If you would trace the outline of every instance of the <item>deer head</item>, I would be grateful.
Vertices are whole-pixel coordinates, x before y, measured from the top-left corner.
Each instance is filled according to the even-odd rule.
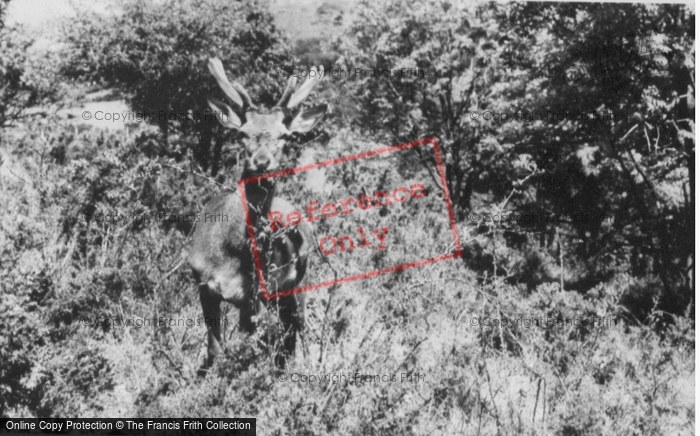
[[[212,111],[228,114],[224,117],[218,117],[223,126],[240,131],[245,153],[244,171],[247,176],[268,172],[277,169],[284,145],[293,133],[306,133],[314,127],[327,111],[327,105],[323,104],[302,110],[293,115],[291,111],[308,96],[319,79],[310,79],[313,74],[295,91],[296,77],[290,77],[283,95],[278,103],[271,110],[260,109],[254,104],[245,89],[237,82],[229,82],[222,64],[218,58],[210,58],[208,65],[209,70],[227,96],[236,105],[236,111],[221,101],[211,98],[207,99]],[[323,72],[322,67],[317,73],[320,79]]]

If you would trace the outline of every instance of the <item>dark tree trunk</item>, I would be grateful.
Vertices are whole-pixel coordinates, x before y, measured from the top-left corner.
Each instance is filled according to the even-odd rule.
[[[222,154],[223,142],[222,138],[218,137],[215,140],[211,164],[212,164],[211,169],[211,175],[216,176],[221,166],[222,158]]]
[[[198,144],[194,147],[193,152],[193,156],[196,162],[200,165],[202,169],[206,171],[209,167],[210,158],[209,160],[211,142],[213,134],[212,130],[207,126],[202,126],[199,131],[199,140]]]

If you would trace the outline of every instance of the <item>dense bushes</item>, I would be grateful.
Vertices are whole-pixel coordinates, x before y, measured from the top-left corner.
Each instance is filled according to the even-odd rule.
[[[607,431],[625,434],[669,425],[684,429],[693,404],[682,397],[678,382],[692,376],[693,330],[688,320],[680,319],[663,340],[645,327],[628,327],[618,319],[623,280],[599,285],[584,297],[559,291],[558,284],[536,286],[528,295],[496,278],[479,284],[471,271],[453,261],[311,293],[307,317],[306,354],[300,352],[286,374],[345,374],[347,379],[336,384],[281,383],[268,355],[257,346],[255,337],[244,342],[237,334],[227,335],[227,351],[205,380],[196,377],[205,328],[114,326],[114,320],[145,320],[159,316],[196,319],[201,311],[187,267],[180,264],[186,236],[158,222],[140,225],[82,222],[77,214],[86,210],[126,214],[185,209],[220,189],[206,180],[187,174],[191,157],[183,156],[179,164],[168,157],[143,157],[140,147],[146,137],[87,132],[65,137],[60,126],[45,127],[45,138],[66,137],[66,162],[46,161],[42,175],[33,172],[37,195],[20,194],[34,188],[18,183],[4,189],[2,264],[3,299],[0,307],[3,333],[1,385],[4,415],[157,416],[257,416],[264,433],[315,432],[350,434],[496,432],[529,432],[541,428],[585,434]],[[343,176],[370,191],[399,177],[401,166],[363,166],[361,170],[327,174],[331,183],[343,184]],[[43,140],[29,135],[19,142],[4,141],[2,146],[32,169]],[[340,155],[376,147],[343,132],[315,154]],[[417,383],[358,383],[349,379],[356,374],[423,374]],[[545,324],[538,328],[515,322],[522,317],[544,320],[590,319],[595,316],[618,322],[602,326]],[[422,230],[402,232],[393,242],[412,254],[441,248],[425,243]],[[445,217],[426,208],[391,209],[411,222],[440,222]],[[400,250],[367,261],[373,268],[393,264],[404,259]],[[282,188],[297,204],[316,194],[291,185]],[[513,320],[513,324],[472,324],[475,317]],[[382,178],[368,178],[368,171],[381,172]],[[652,373],[665,375],[652,383]]]
[[[307,164],[435,134],[440,139],[465,251],[463,258],[309,293],[305,344],[283,374],[345,375],[346,380],[306,384],[283,379],[256,335],[246,339],[237,334],[236,312],[227,307],[226,351],[204,379],[196,376],[205,341],[205,328],[151,322],[158,318],[195,320],[202,315],[196,290],[184,257],[192,225],[159,217],[196,213],[211,195],[236,184],[240,169],[232,152],[215,179],[202,176],[196,166],[219,158],[197,153],[202,131],[175,124],[168,138],[146,129],[128,134],[96,131],[47,119],[2,135],[0,262],[0,416],[257,416],[261,434],[631,434],[684,433],[693,428],[694,320],[688,311],[688,290],[675,281],[683,268],[692,198],[679,195],[694,176],[684,122],[694,91],[683,94],[659,86],[688,72],[692,63],[681,27],[685,15],[674,7],[632,8],[629,16],[659,18],[671,61],[653,85],[634,70],[625,90],[645,122],[654,127],[667,118],[679,125],[675,138],[662,128],[658,146],[647,149],[643,126],[621,119],[610,126],[617,151],[584,134],[597,131],[582,123],[489,123],[466,116],[471,111],[563,106],[572,92],[590,109],[605,90],[536,81],[547,65],[566,70],[576,55],[543,29],[548,14],[587,16],[606,29],[614,10],[567,6],[485,5],[458,12],[456,5],[388,2],[386,6],[364,5],[341,61],[365,68],[421,67],[427,76],[334,82],[332,95],[360,103],[325,124],[324,135],[299,139],[287,148]],[[208,3],[199,16],[194,2],[128,3],[126,17],[80,18],[64,71],[78,79],[99,79],[133,92],[132,103],[164,104],[167,110],[197,109],[194,100],[213,90],[213,81],[205,77],[203,59],[217,54],[263,104],[273,102],[282,83],[272,68],[288,59],[267,15],[250,4]],[[378,211],[381,222],[394,227],[388,242],[398,249],[360,253],[351,263],[339,254],[310,262],[310,276],[356,273],[451,251],[443,206],[411,202]],[[319,178],[298,176],[301,183],[281,183],[280,193],[297,206],[341,191],[356,195],[399,186],[411,180],[431,180],[432,158],[405,152],[384,160],[327,168]],[[580,212],[584,207],[615,212],[615,221],[538,227],[469,220],[469,212]],[[216,52],[195,41],[159,64],[159,58],[199,30]],[[329,220],[316,226],[320,235],[355,232],[346,222]],[[355,374],[397,376],[397,382],[356,382]],[[264,60],[258,76],[249,68],[257,46]],[[150,99],[166,77],[168,101]],[[111,33],[119,23],[130,25],[124,35]],[[112,214],[129,218],[114,222],[97,218]],[[98,60],[91,64],[92,47],[113,48],[95,53]],[[257,35],[254,46],[243,44],[244,36]],[[668,246],[678,246],[678,253],[668,258]],[[215,20],[213,27],[201,27],[204,18]],[[642,207],[658,200],[644,217]],[[594,30],[577,43],[590,43]],[[150,76],[137,71],[142,60]],[[157,41],[152,51],[140,42]],[[411,373],[417,381],[400,380]]]
[[[108,362],[99,354],[99,341],[124,334],[109,322],[98,323],[94,320],[112,320],[137,312],[144,318],[153,317],[161,308],[153,292],[167,280],[179,279],[181,274],[167,275],[178,263],[185,235],[167,231],[159,216],[194,208],[190,199],[201,198],[196,182],[174,169],[164,169],[160,164],[168,159],[154,160],[142,156],[139,138],[129,140],[123,135],[87,132],[75,135],[72,128],[49,125],[17,142],[4,140],[2,146],[12,152],[13,157],[25,163],[37,163],[45,154],[39,151],[50,147],[56,138],[61,138],[68,154],[63,164],[47,158],[33,175],[31,185],[12,185],[3,193],[5,204],[2,252],[3,312],[4,361],[12,363],[3,367],[1,384],[9,391],[2,408],[23,406],[40,415],[65,414],[66,409],[55,408],[80,403],[105,389],[98,386],[85,390],[79,382],[82,377],[108,383],[111,377]],[[62,360],[67,349],[76,349],[76,359],[82,359],[79,371],[96,371],[100,374],[74,374],[67,378],[65,372],[77,366],[75,362]],[[166,306],[194,296],[185,293],[162,303]],[[101,214],[128,217],[118,221],[100,220]],[[23,395],[22,391],[37,392],[33,395]],[[76,385],[72,391],[66,383]]]
[[[359,99],[360,115],[356,121],[388,141],[401,142],[427,136],[438,136],[445,158],[447,178],[458,217],[466,222],[469,213],[584,216],[596,214],[600,218],[567,222],[540,222],[526,229],[507,223],[480,226],[476,250],[505,233],[522,237],[506,241],[513,253],[543,249],[556,259],[564,252],[569,264],[580,265],[568,288],[587,288],[622,271],[630,271],[635,278],[655,277],[660,283],[653,293],[658,309],[681,315],[693,304],[694,178],[694,137],[691,132],[694,109],[694,56],[689,28],[694,14],[684,6],[554,5],[466,5],[400,0],[360,5],[358,19],[339,46],[346,50],[345,68],[373,71],[416,69],[423,73],[363,78],[349,84]],[[534,246],[515,242],[533,230],[541,236]],[[569,17],[565,25],[551,27],[551,17]],[[501,266],[515,271],[514,275],[528,274],[513,262]]]
[[[219,125],[216,120],[205,116],[207,96],[221,94],[206,68],[206,60],[211,57],[219,57],[226,67],[256,100],[269,105],[278,94],[281,85],[277,79],[277,69],[289,60],[288,50],[267,11],[253,2],[197,1],[170,1],[154,3],[140,0],[130,0],[120,4],[118,13],[107,15],[96,13],[80,13],[77,18],[66,24],[63,35],[68,48],[63,70],[66,76],[83,81],[91,80],[121,90],[134,112],[152,114],[147,120],[159,127],[167,144],[170,131],[196,135],[200,141],[193,149],[197,162],[206,169],[213,165],[213,174],[217,171],[221,155],[222,135],[216,135],[217,145],[212,151],[213,130]]]
[[[34,41],[19,26],[5,27],[0,26],[0,90],[0,128],[6,127],[13,124],[23,116],[23,111],[30,106],[55,101],[60,95],[59,82],[56,74],[58,69],[57,54],[32,48]]]

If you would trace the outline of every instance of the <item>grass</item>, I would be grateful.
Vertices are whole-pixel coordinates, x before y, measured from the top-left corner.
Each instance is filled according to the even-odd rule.
[[[275,368],[257,338],[237,335],[237,312],[227,305],[226,351],[204,378],[196,376],[206,341],[204,324],[177,325],[177,320],[197,320],[202,315],[193,281],[184,260],[188,234],[157,223],[118,225],[80,222],[79,214],[100,211],[126,214],[194,210],[218,189],[205,180],[170,168],[190,169],[188,156],[177,162],[164,154],[145,157],[142,147],[150,138],[87,130],[76,134],[71,127],[47,124],[15,137],[0,139],[6,156],[3,168],[23,170],[23,180],[2,171],[0,251],[1,273],[0,342],[0,414],[9,416],[158,417],[257,417],[260,434],[555,434],[559,435],[618,434],[691,434],[694,430],[694,322],[685,316],[663,330],[621,321],[619,299],[630,279],[623,273],[583,294],[560,291],[558,284],[543,283],[527,291],[496,277],[480,278],[458,259],[310,293],[305,342],[284,372]],[[417,226],[391,240],[399,249],[365,259],[372,266],[392,265],[406,254],[438,250]],[[357,186],[373,187],[380,176],[389,181],[400,176],[378,165],[349,175]],[[346,134],[326,146],[327,157],[373,147]],[[394,213],[423,223],[440,222],[439,211],[404,208]],[[608,326],[556,325],[556,321],[595,318],[614,319]],[[318,195],[301,188],[294,196]],[[229,174],[224,183],[232,186],[236,176]],[[525,323],[534,318],[543,323],[536,327]],[[319,382],[300,381],[314,375]],[[512,255],[503,245],[501,255]]]

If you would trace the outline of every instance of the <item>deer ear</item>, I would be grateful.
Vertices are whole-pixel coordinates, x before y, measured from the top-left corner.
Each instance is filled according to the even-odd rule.
[[[238,130],[243,124],[239,117],[234,113],[231,107],[220,101],[214,98],[208,98],[207,100],[208,104],[221,124],[225,127]]]
[[[318,123],[328,110],[328,106],[325,104],[321,104],[301,111],[289,122],[287,127],[290,132],[305,133],[309,131]]]

